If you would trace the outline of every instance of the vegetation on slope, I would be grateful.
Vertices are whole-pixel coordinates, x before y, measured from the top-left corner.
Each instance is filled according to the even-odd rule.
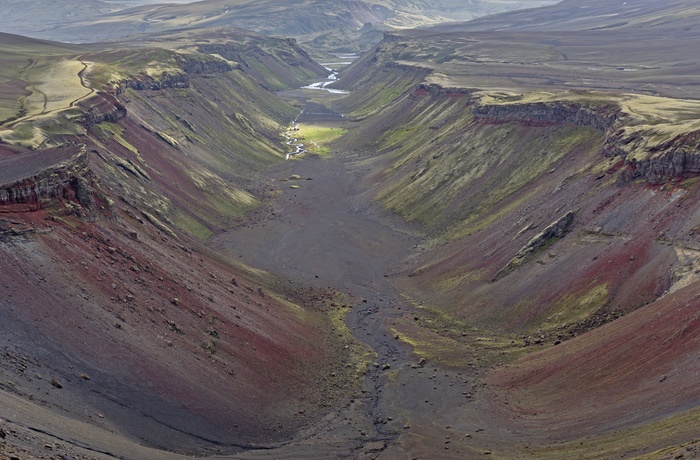
[[[277,284],[268,274],[222,258],[202,244],[212,233],[247,222],[268,191],[256,188],[255,173],[285,157],[280,132],[299,111],[269,89],[290,87],[327,74],[291,41],[217,30],[209,37],[205,34],[168,35],[167,47],[151,43],[81,47],[65,46],[4,36],[14,60],[8,60],[5,111],[17,114],[17,101],[46,94],[47,106],[31,110],[3,123],[1,152],[3,192],[0,196],[0,262],[7,283],[0,300],[4,318],[2,352],[28,360],[31,371],[25,374],[3,361],[0,371],[8,384],[0,392],[3,408],[17,397],[26,398],[14,416],[37,427],[57,418],[64,422],[44,428],[61,436],[83,423],[94,426],[81,445],[102,446],[116,429],[127,440],[126,457],[150,457],[145,446],[194,454],[239,450],[283,440],[352,391],[357,374],[336,361],[351,344],[337,335],[341,327],[324,302],[334,294],[312,299]],[[74,94],[51,87],[56,70],[79,91]],[[328,381],[330,366],[338,369],[339,380]],[[39,393],[43,410],[30,402]],[[20,71],[28,63],[39,63],[29,72]],[[22,57],[12,47],[32,50]]]
[[[452,33],[410,32],[386,39],[375,51],[348,69],[341,84],[355,91],[336,107],[353,115],[356,128],[342,140],[369,174],[364,184],[384,209],[416,223],[432,238],[405,268],[401,287],[422,309],[420,317],[397,324],[394,330],[422,356],[460,366],[453,350],[476,353],[490,364],[508,362],[527,350],[542,351],[493,373],[488,382],[497,389],[496,406],[514,415],[513,430],[548,430],[560,439],[571,440],[571,451],[541,450],[540,455],[569,455],[576,450],[572,440],[588,436],[611,436],[609,444],[595,454],[603,456],[639,444],[655,424],[697,417],[687,410],[695,407],[697,389],[655,387],[666,371],[683,380],[694,371],[681,365],[693,354],[684,342],[664,342],[674,364],[672,372],[648,361],[655,355],[640,345],[613,354],[614,345],[595,345],[600,341],[641,342],[665,328],[650,318],[675,304],[696,310],[693,268],[698,262],[695,234],[699,210],[692,197],[697,194],[697,137],[700,108],[694,100],[671,96],[693,93],[691,86],[678,90],[684,79],[659,69],[628,78],[633,72],[606,72],[588,80],[592,68],[610,63],[597,46],[598,37],[577,35],[577,50],[559,43],[545,52],[545,36],[532,34],[533,41],[511,33],[468,35],[458,30]],[[588,90],[572,89],[579,81],[558,80],[558,69],[580,69]],[[665,430],[650,442],[657,446],[681,442],[697,431],[675,435]],[[675,58],[661,54],[652,36],[652,45],[644,50],[644,62]],[[374,88],[400,81],[395,94],[383,100]],[[654,94],[633,90],[639,82],[654,82]],[[667,325],[669,337],[685,333],[680,322]],[[659,401],[657,405],[640,411],[636,398]],[[561,65],[555,63],[559,49],[567,51]],[[645,372],[627,372],[648,362]],[[588,411],[596,421],[578,415]],[[563,412],[564,404],[579,409]],[[614,431],[633,426],[632,432]],[[506,45],[518,39],[515,49]],[[434,336],[417,326],[432,329]],[[546,71],[537,68],[547,61]],[[576,392],[561,392],[571,386]]]

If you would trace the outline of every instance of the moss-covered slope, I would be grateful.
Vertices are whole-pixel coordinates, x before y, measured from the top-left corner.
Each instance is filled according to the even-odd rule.
[[[215,53],[206,37],[173,39],[161,47],[145,42],[85,48],[61,47],[35,48],[30,60],[66,65],[60,75],[85,92],[78,98],[59,92],[60,86],[32,84],[27,92],[57,101],[55,108],[25,114],[2,125],[0,217],[0,266],[5,282],[0,298],[3,361],[0,365],[3,430],[11,414],[13,426],[28,424],[59,439],[81,439],[56,447],[56,453],[87,449],[132,458],[239,452],[282,441],[322,414],[353,386],[352,371],[342,371],[342,384],[330,385],[327,378],[343,345],[323,304],[282,287],[268,274],[221,257],[202,243],[213,233],[244,221],[267,195],[255,186],[255,174],[285,157],[280,132],[299,111],[270,90],[297,84],[327,73],[292,42],[236,33],[234,38],[208,37],[219,44]],[[51,64],[16,76],[17,80],[52,83]],[[238,62],[220,55],[225,51],[238,54]],[[15,84],[10,98],[25,95]],[[15,455],[3,442],[0,455]]]
[[[572,91],[535,79],[535,69],[519,75],[505,48],[490,48],[483,36],[478,47],[498,52],[505,77],[482,89],[479,66],[443,63],[432,49],[450,51],[445,46],[470,42],[462,34],[427,36],[417,32],[406,37],[390,37],[372,54],[348,69],[342,84],[354,92],[336,106],[352,115],[349,125],[358,127],[342,139],[366,175],[364,187],[384,210],[415,224],[429,239],[403,267],[398,283],[422,314],[395,329],[421,355],[458,367],[463,361],[452,352],[457,345],[490,365],[506,363],[531,350],[542,352],[494,372],[488,381],[499,396],[490,402],[515,418],[504,426],[536,435],[545,429],[558,439],[573,442],[560,450],[542,450],[536,455],[575,455],[574,439],[605,439],[607,444],[595,454],[604,456],[647,442],[659,447],[693,438],[694,429],[675,436],[663,427],[697,419],[698,386],[657,387],[668,371],[681,380],[692,380],[696,367],[683,365],[692,357],[692,345],[672,339],[690,329],[679,316],[665,324],[653,318],[669,313],[673,304],[691,316],[697,309],[695,268],[699,262],[696,237],[700,208],[697,204],[697,133],[700,108],[695,101],[634,93],[596,90]],[[647,338],[664,336],[666,362],[652,358],[660,351],[641,345]],[[397,91],[384,99],[380,97],[382,85]],[[469,62],[461,49],[454,61]],[[652,400],[656,403],[640,409],[640,400]],[[423,332],[416,325],[433,330],[439,338]],[[659,426],[658,437],[644,438]]]

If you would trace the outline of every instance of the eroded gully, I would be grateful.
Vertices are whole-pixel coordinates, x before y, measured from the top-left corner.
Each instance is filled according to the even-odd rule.
[[[368,203],[361,185],[361,172],[339,152],[330,158],[309,157],[279,164],[261,179],[268,189],[278,189],[281,193],[276,202],[254,223],[217,237],[210,243],[217,249],[252,266],[266,270],[292,285],[334,289],[358,300],[346,315],[346,322],[356,339],[368,345],[376,355],[365,377],[362,395],[332,412],[318,423],[304,430],[288,443],[240,455],[245,458],[388,458],[410,454],[410,458],[463,458],[476,436],[484,431],[479,422],[468,416],[470,399],[475,389],[473,374],[440,369],[429,362],[423,366],[407,345],[397,339],[391,331],[392,323],[405,314],[414,315],[409,304],[403,300],[392,284],[392,276],[419,241],[407,227],[376,211]],[[320,111],[316,108],[307,112],[327,121],[338,121],[338,114]],[[297,174],[303,180],[290,182],[283,180]],[[298,122],[306,122],[303,114]]]

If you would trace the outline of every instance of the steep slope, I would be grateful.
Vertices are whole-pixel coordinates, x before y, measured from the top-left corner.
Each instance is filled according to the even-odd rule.
[[[300,458],[312,457],[545,458],[679,457],[697,452],[700,393],[697,352],[700,205],[698,199],[700,105],[697,101],[694,47],[686,47],[680,66],[678,43],[693,45],[695,37],[680,29],[663,38],[632,27],[628,31],[532,32],[409,31],[393,34],[346,71],[336,86],[351,90],[348,97],[305,95],[321,130],[348,131],[334,145],[338,158],[282,162],[281,129],[300,111],[269,90],[284,89],[325,73],[293,42],[234,31],[166,32],[142,40],[48,55],[36,72],[17,73],[0,144],[0,258],[6,280],[0,303],[3,312],[2,423],[12,435],[0,452],[10,457],[45,433],[63,440],[43,447],[63,456],[167,458],[189,455]],[[58,69],[73,90],[55,95],[42,86],[47,69]],[[362,367],[350,331],[373,347],[376,359]],[[244,256],[284,276],[278,282],[264,272],[234,262]],[[24,114],[12,98],[33,96],[40,103]],[[590,2],[589,16],[617,13],[604,4]],[[216,253],[199,242],[232,227],[217,240]],[[324,289],[295,290],[293,278]],[[255,213],[261,203],[273,204],[258,220]],[[621,39],[619,49],[600,48],[612,39]],[[412,256],[392,266],[411,246]],[[315,429],[299,430],[325,416]],[[359,299],[344,299],[331,286]],[[348,329],[337,321],[347,312]],[[676,10],[652,10],[661,17]]]
[[[213,232],[241,223],[265,199],[264,190],[254,191],[253,176],[264,167],[285,158],[280,131],[299,111],[268,90],[327,73],[290,41],[222,31],[213,36],[168,37],[168,48],[111,46],[105,50],[62,48],[65,54],[43,55],[44,43],[28,59],[79,64],[70,80],[90,92],[77,101],[57,105],[56,109],[23,116],[3,124],[0,163],[0,266],[4,282],[0,295],[2,348],[0,401],[3,434],[30,429],[65,441],[54,455],[114,454],[130,458],[157,458],[169,451],[191,454],[226,453],[254,449],[284,440],[322,413],[353,386],[353,370],[339,371],[343,384],[330,383],[327,378],[346,342],[339,338],[322,302],[300,296],[265,273],[221,258],[200,243]],[[32,445],[11,434],[12,441],[0,446],[1,455],[29,455],[18,450]],[[47,77],[37,69],[30,77],[35,82]],[[60,101],[63,95],[46,92],[47,99]],[[14,97],[32,97],[19,90]]]
[[[502,365],[533,349],[542,351],[491,372],[479,406],[484,419],[531,440],[530,446],[500,446],[498,435],[484,436],[483,443],[503,458],[591,456],[601,457],[645,452],[697,438],[697,409],[700,399],[692,331],[697,310],[697,228],[700,210],[697,204],[697,138],[700,110],[697,100],[672,97],[678,94],[695,96],[693,81],[665,67],[679,56],[665,53],[668,46],[695,39],[678,30],[662,48],[652,32],[644,42],[631,32],[624,43],[627,67],[643,55],[643,62],[665,62],[658,72],[603,72],[593,79],[591,70],[611,65],[617,53],[601,46],[612,34],[473,33],[434,31],[407,32],[388,37],[377,49],[348,69],[338,86],[353,92],[335,105],[357,126],[343,140],[362,170],[369,171],[364,188],[383,208],[417,224],[432,240],[396,274],[400,287],[421,313],[396,324],[392,329],[425,358],[458,366],[454,348],[476,354],[473,363]],[[542,432],[561,445],[535,446]],[[655,96],[646,95],[645,83],[653,78]],[[675,3],[654,14],[673,16]],[[663,385],[672,378],[684,384]]]

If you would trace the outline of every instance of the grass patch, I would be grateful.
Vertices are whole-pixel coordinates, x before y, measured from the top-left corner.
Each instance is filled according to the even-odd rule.
[[[404,299],[411,303],[419,311],[414,318],[403,317],[396,321],[392,330],[398,339],[410,345],[417,357],[436,362],[445,367],[456,369],[487,367],[512,361],[528,351],[521,340],[512,335],[498,333],[492,329],[483,329],[455,319],[442,310],[417,303],[408,296],[403,295]]]
[[[137,148],[130,144],[123,136],[123,127],[115,123],[107,122],[103,122],[96,126],[101,132],[100,134],[106,135],[111,134],[117,141],[121,145],[131,152],[135,154],[141,163],[145,162],[144,161],[139,152]]]
[[[608,283],[601,283],[593,286],[585,292],[569,294],[553,304],[546,314],[549,315],[541,325],[535,324],[543,329],[549,329],[553,330],[563,325],[570,324],[585,320],[601,308],[607,303],[609,294]]]
[[[309,125],[301,124],[296,136],[309,153],[321,156],[326,156],[330,154],[330,148],[327,144],[342,137],[347,131],[342,128],[319,125]]]
[[[210,229],[194,218],[183,213],[178,213],[174,219],[175,225],[181,230],[201,241],[204,241],[210,237],[213,233]]]
[[[628,458],[630,453],[642,446],[665,444],[670,446],[635,458],[646,460],[651,460],[665,458],[685,458],[676,454],[685,450],[684,445],[679,444],[679,439],[685,439],[689,441],[697,438],[697,427],[700,423],[700,408],[696,408],[639,426],[602,435],[583,438],[568,442],[542,447],[532,446],[527,453],[526,458],[548,459],[577,458],[595,459]],[[523,458],[524,451],[516,453],[498,453],[498,458]]]

